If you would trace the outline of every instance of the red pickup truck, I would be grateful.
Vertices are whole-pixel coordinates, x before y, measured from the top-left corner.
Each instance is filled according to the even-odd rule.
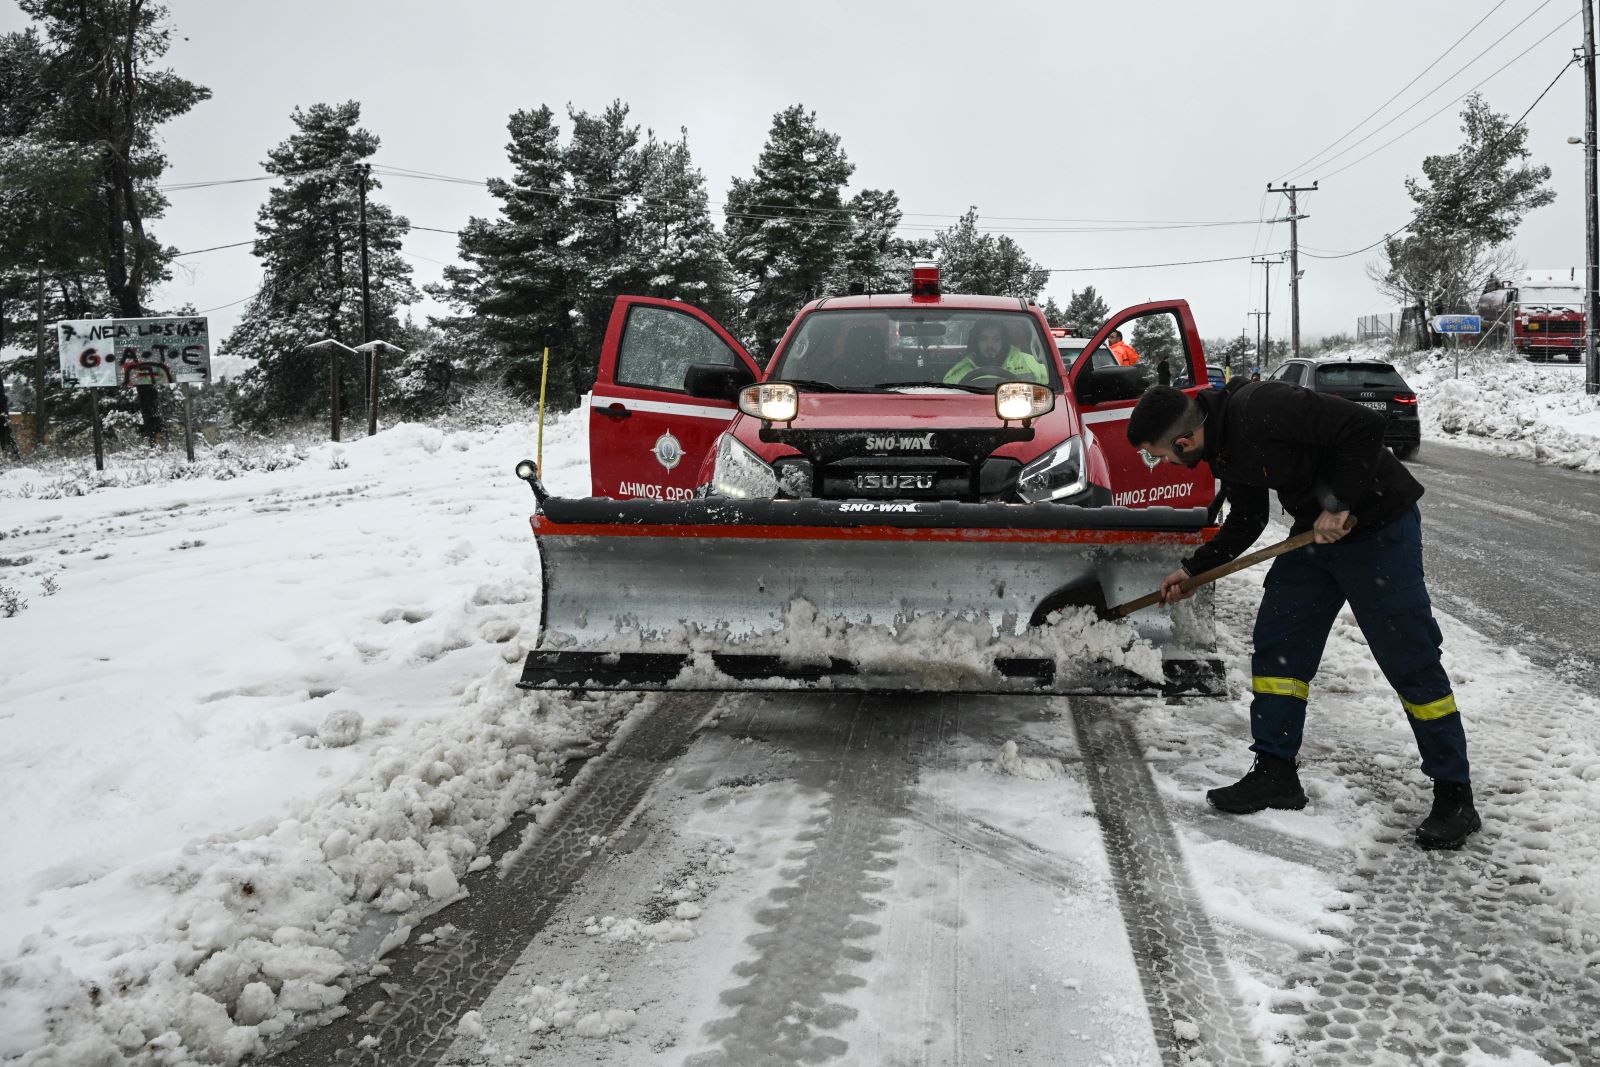
[[[678,302],[642,297],[620,297],[610,319],[590,407],[591,480],[595,496],[683,501],[697,495],[910,501],[1049,502],[1085,505],[1204,507],[1213,499],[1212,480],[1172,465],[1151,466],[1125,441],[1126,418],[1165,355],[1176,376],[1207,382],[1206,358],[1187,303],[1163,300],[1131,307],[1112,317],[1067,364],[1038,305],[1014,298],[941,294],[934,281],[918,294],[833,297],[814,301],[801,310],[764,368],[724,328],[701,310]],[[1011,379],[1044,385],[1054,399],[1049,410],[1033,418],[1025,440],[954,444],[949,434],[996,428],[995,385]],[[1171,350],[1140,352],[1140,364],[1126,368],[1096,357],[1108,332],[1152,315],[1171,319]],[[760,380],[796,383],[799,408],[790,433],[762,431],[763,419],[738,409],[739,391]],[[1005,346],[996,362],[983,366],[976,339],[985,329]],[[823,436],[859,430],[823,446]]]

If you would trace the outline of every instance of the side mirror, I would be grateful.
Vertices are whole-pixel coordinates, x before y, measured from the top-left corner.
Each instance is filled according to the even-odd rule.
[[[755,376],[743,365],[692,364],[685,371],[684,388],[689,395],[703,399],[715,399],[736,402],[741,390],[755,382]]]
[[[1095,367],[1085,366],[1076,379],[1075,390],[1079,403],[1088,406],[1120,400],[1138,399],[1151,384],[1148,369],[1141,365],[1129,366]]]

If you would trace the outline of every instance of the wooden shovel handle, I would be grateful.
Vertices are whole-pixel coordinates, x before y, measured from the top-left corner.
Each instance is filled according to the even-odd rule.
[[[1229,562],[1184,579],[1179,584],[1179,588],[1186,593],[1250,566],[1281,555],[1313,542],[1315,538],[1315,529],[1308,530],[1265,548],[1239,557]],[[1161,602],[1161,592],[1157,590],[1112,609],[1113,616],[1120,617]],[[1353,516],[1344,524],[1347,531],[1354,526]]]

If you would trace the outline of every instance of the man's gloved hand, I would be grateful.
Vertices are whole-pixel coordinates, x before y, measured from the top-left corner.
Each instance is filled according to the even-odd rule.
[[[1324,510],[1317,519],[1314,525],[1314,542],[1320,544],[1331,544],[1345,536],[1354,525],[1349,521],[1350,515],[1348,510],[1333,512]]]

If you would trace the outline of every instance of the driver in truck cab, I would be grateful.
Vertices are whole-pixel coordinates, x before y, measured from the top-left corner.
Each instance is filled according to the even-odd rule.
[[[1043,363],[1031,354],[1011,344],[1004,323],[991,319],[979,321],[969,337],[966,355],[945,374],[943,381],[947,384],[961,384],[969,378],[988,377],[1001,377],[1033,381],[1040,384],[1049,384],[1048,373]]]

